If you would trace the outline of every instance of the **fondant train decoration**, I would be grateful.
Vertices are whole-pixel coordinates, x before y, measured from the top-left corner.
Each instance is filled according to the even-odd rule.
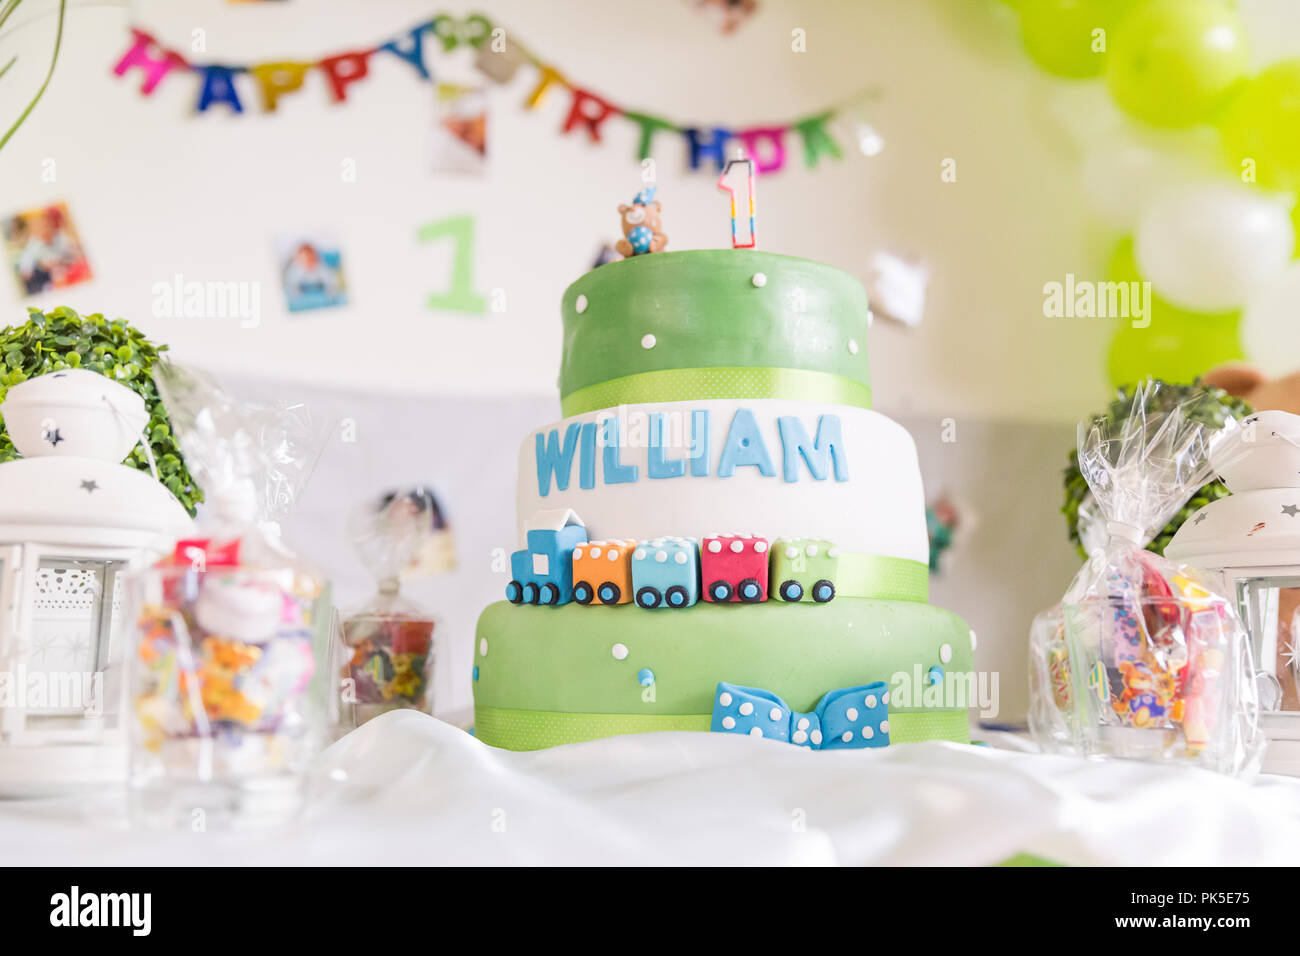
[[[702,600],[713,603],[760,603],[768,600],[770,592],[783,602],[829,603],[835,596],[840,552],[832,542],[819,539],[768,539],[755,535],[711,534],[698,543],[694,538],[674,536],[637,541],[629,539],[589,540],[583,523],[571,509],[538,512],[526,533],[526,547],[511,555],[511,579],[506,588],[506,598],[513,604],[557,606],[569,603],[615,605],[633,603],[644,609],[689,607]]]

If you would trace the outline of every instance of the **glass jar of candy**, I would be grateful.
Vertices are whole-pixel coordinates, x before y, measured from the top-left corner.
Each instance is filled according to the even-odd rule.
[[[133,821],[149,826],[197,830],[239,828],[279,822],[295,815],[303,803],[307,765],[319,743],[320,709],[310,694],[318,636],[330,617],[323,581],[299,568],[196,565],[158,566],[133,574],[127,584],[131,642],[129,649],[130,805]]]

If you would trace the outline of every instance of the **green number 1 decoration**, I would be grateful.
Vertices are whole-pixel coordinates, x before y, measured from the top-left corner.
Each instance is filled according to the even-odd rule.
[[[472,289],[474,266],[473,258],[475,225],[472,216],[462,215],[427,224],[419,228],[418,237],[419,242],[431,242],[449,238],[455,245],[451,269],[450,286],[446,291],[430,293],[427,301],[428,307],[435,310],[446,310],[477,314],[486,313],[486,299]]]

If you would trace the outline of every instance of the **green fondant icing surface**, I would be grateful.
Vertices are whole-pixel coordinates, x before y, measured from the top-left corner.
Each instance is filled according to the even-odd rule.
[[[869,402],[870,381],[867,342],[869,312],[866,294],[859,282],[840,269],[807,260],[756,251],[725,249],[647,254],[604,265],[581,277],[566,290],[562,304],[564,337],[560,384],[561,398],[610,380],[670,369],[791,369],[832,374],[859,386]],[[657,395],[642,396],[638,401],[673,401],[701,396]],[[642,345],[647,334],[655,336],[652,349]],[[758,273],[765,278],[761,287],[753,282]],[[577,311],[580,296],[586,301],[584,311]],[[779,392],[768,397],[788,397]]]
[[[479,676],[474,685],[476,709],[492,718],[477,730],[484,742],[495,744],[493,723],[533,722],[538,739],[577,740],[605,734],[660,729],[706,729],[718,681],[763,688],[779,695],[796,711],[810,711],[829,690],[882,680],[895,684],[897,674],[904,673],[911,685],[937,665],[950,675],[967,674],[973,667],[969,627],[952,613],[919,603],[838,598],[827,604],[768,602],[756,605],[700,603],[688,609],[647,611],[631,605],[588,607],[571,604],[556,608],[491,604],[479,618],[474,660]],[[917,738],[965,739],[966,710],[904,701],[896,693],[890,703],[891,718],[908,713]],[[636,677],[644,667],[654,673],[653,696],[640,686]],[[521,739],[533,732],[514,728],[497,739]],[[627,656],[618,660],[612,650],[617,643],[626,646]],[[952,650],[949,662],[940,661],[944,644]],[[958,738],[954,736],[953,713],[960,715]],[[541,716],[521,717],[518,712],[535,712]],[[689,723],[677,727],[675,717]]]
[[[711,715],[671,715],[581,714],[511,710],[475,707],[475,736],[486,744],[512,750],[531,750],[625,734],[676,731],[708,732],[711,724]],[[911,743],[926,740],[949,740],[960,743],[969,743],[969,727],[966,711],[891,713],[890,728],[891,743]]]

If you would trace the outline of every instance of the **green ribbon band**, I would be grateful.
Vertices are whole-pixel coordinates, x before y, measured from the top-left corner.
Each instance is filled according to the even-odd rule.
[[[671,369],[634,374],[587,386],[562,396],[562,414],[568,417],[628,404],[727,399],[781,399],[871,408],[872,393],[868,385],[832,373],[773,367],[709,367],[705,368]]]
[[[905,559],[858,553],[841,553],[838,562],[836,578],[836,596],[877,600],[904,601],[920,603],[928,603],[929,568],[926,563]]]
[[[512,750],[533,750],[617,735],[669,731],[710,731],[711,715],[631,714],[590,714],[508,709],[475,706],[475,736],[487,745]],[[891,709],[889,715],[891,744],[911,743],[932,739],[969,743],[969,720],[966,710],[896,711]]]

